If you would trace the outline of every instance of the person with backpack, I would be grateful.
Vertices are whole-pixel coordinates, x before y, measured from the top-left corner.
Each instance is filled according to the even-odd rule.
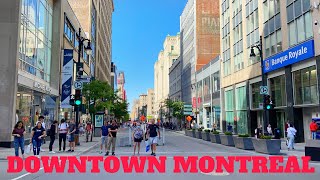
[[[138,123],[137,121],[136,126],[133,131],[134,148],[134,154],[135,156],[136,148],[138,145],[138,156],[140,153],[140,146],[142,139],[143,141],[144,132],[139,122]]]

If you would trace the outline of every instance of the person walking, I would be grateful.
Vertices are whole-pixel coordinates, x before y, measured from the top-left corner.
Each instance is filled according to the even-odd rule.
[[[14,136],[14,142],[15,156],[18,156],[19,158],[19,147],[21,150],[22,157],[24,160],[24,138],[25,130],[24,125],[22,121],[18,121],[14,127],[13,131],[12,132],[12,136]]]
[[[44,121],[44,116],[40,115],[42,116],[39,116],[39,120],[37,121],[41,122],[42,127],[46,130],[46,125]],[[46,142],[45,136],[42,140],[42,143],[45,144]],[[43,148],[42,150],[42,146],[40,150],[41,152],[45,152],[45,151]]]
[[[68,152],[74,152],[75,146],[75,137],[76,125],[74,121],[74,119],[71,119],[68,130],[69,140],[69,144],[70,150],[69,148]]]
[[[291,149],[289,148],[294,149],[294,141],[297,131],[293,126],[292,124],[289,124],[289,128],[287,130],[287,135],[289,139],[288,148],[288,152],[289,150]]]
[[[49,153],[53,153],[53,154],[55,153],[52,149],[55,139],[57,126],[58,121],[55,120],[53,123],[53,125],[52,123],[48,132],[50,133],[48,134],[50,137],[49,152]]]
[[[89,140],[89,136],[91,135],[92,131],[92,125],[90,121],[88,121],[86,127],[86,142],[90,141]]]
[[[318,128],[318,126],[314,119],[313,119],[311,123],[310,122],[310,127],[311,137],[312,139],[316,139],[316,135]]]
[[[159,126],[155,124],[155,120],[153,120],[155,119],[151,120],[151,124],[148,127],[148,136],[150,140],[151,147],[151,151],[152,151],[151,155],[156,156],[156,147],[158,140],[158,136],[160,140],[160,130]]]
[[[42,127],[42,123],[39,121],[36,126],[32,129],[30,143],[32,143],[33,147],[33,149],[34,155],[38,157],[39,159],[40,150],[42,142],[42,137],[43,139],[46,135],[46,132],[44,128]]]
[[[108,136],[108,132],[110,125],[109,127],[109,123],[108,121],[104,121],[104,125],[101,128],[101,141],[100,150],[100,154],[102,154],[103,146],[105,147],[105,151],[107,151]]]
[[[116,137],[118,129],[118,127],[115,120],[112,120],[112,123],[110,127],[109,125],[108,132],[109,136],[108,138],[107,151],[105,155],[106,156],[110,155],[109,154],[110,148],[112,144],[112,155],[115,155],[115,149],[116,141]]]
[[[267,128],[268,135],[271,136],[273,135],[271,124],[269,124]]]
[[[65,120],[66,119],[62,119],[60,125],[58,126],[59,134],[59,152],[61,152],[61,148],[62,142],[63,140],[63,152],[65,151],[66,147],[66,139],[68,131],[69,126],[68,125]]]
[[[132,134],[134,141],[134,154],[135,156],[136,148],[137,146],[138,148],[138,156],[140,153],[140,146],[142,139],[143,141],[144,132],[142,128],[140,123],[138,121],[137,124],[136,128],[134,128],[133,132],[133,136]]]

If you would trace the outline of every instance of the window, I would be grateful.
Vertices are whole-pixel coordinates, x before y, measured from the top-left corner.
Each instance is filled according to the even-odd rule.
[[[317,83],[317,79],[316,66],[311,67],[296,71],[293,73],[294,83],[294,97],[295,103],[296,105],[307,104],[318,104],[318,96]]]
[[[237,123],[237,132],[240,134],[247,134],[247,111],[246,90],[246,86],[241,87],[237,88],[236,89],[236,99]]]
[[[263,4],[265,9],[264,16],[264,31],[265,49],[265,53],[266,57],[272,56],[273,55],[282,51],[281,21],[280,12],[280,0],[265,0]]]
[[[233,92],[233,90],[230,90],[225,92],[225,106],[226,116],[226,120],[227,124],[230,123],[234,128],[233,124],[234,126],[234,117],[233,106],[234,102],[233,97],[234,97]]]
[[[235,71],[236,71],[240,70],[244,68],[243,57],[243,40],[242,42],[243,36],[242,17],[241,2],[243,1],[239,0],[235,0],[233,3],[234,9],[233,15],[234,29],[233,28],[234,36],[234,42],[233,46],[234,58],[235,59],[234,63]]]
[[[313,37],[311,13],[309,9],[310,5],[310,1],[303,0],[299,0],[291,1],[287,0],[287,21],[289,33],[288,32],[289,40],[289,46],[293,46],[306,40]]]
[[[64,31],[65,35],[72,44],[74,43],[75,33],[73,26],[71,24],[67,18],[65,20],[65,24]]]
[[[256,82],[258,83],[251,84],[251,92],[252,96],[251,101],[251,108],[254,109],[262,108],[263,98],[263,97],[260,93],[260,86],[263,84],[260,82]]]
[[[269,79],[270,83],[271,98],[273,102],[273,104],[277,107],[286,106],[286,92],[285,79],[285,75],[282,75],[271,79]]]
[[[220,75],[219,71],[215,73],[212,75],[212,93],[220,91]]]

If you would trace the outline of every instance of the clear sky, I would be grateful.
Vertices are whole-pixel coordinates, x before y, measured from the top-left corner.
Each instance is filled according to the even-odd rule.
[[[131,109],[133,99],[138,98],[140,94],[147,93],[147,90],[154,87],[154,64],[157,59],[159,53],[163,48],[163,43],[165,38],[168,34],[175,35],[179,32],[180,27],[180,16],[186,4],[187,0],[114,0],[115,8],[113,15],[112,28],[112,57],[119,71],[124,71],[126,83],[125,88],[127,93],[129,105],[129,109]]]

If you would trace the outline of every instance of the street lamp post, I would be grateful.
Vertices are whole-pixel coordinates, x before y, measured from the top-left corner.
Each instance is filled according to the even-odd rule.
[[[263,68],[264,66],[263,61],[262,40],[262,36],[260,36],[260,43],[257,45],[251,47],[251,50],[250,57],[256,57],[256,55],[254,51],[254,48],[258,49],[260,57],[261,69],[262,82],[262,86],[267,86],[267,75],[263,72]],[[265,99],[267,95],[265,93],[263,96],[263,117],[264,127],[263,129],[265,130],[269,123],[269,118],[266,110],[264,109],[265,105],[264,99]]]
[[[81,75],[78,73],[81,71],[83,71],[83,67],[81,67],[81,61],[82,47],[84,46],[84,42],[87,41],[88,41],[88,43],[86,47],[84,47],[85,50],[88,55],[91,55],[92,50],[90,44],[90,40],[82,37],[81,34],[81,28],[79,28],[79,32],[78,37],[79,41],[78,52],[78,60],[76,64],[77,80],[79,79]],[[81,103],[80,105],[75,105],[76,117],[76,127],[75,138],[76,142],[74,142],[78,145],[80,145],[79,136],[79,127],[78,129],[80,119],[79,115],[80,107]],[[81,89],[81,93],[82,95],[82,91]]]

